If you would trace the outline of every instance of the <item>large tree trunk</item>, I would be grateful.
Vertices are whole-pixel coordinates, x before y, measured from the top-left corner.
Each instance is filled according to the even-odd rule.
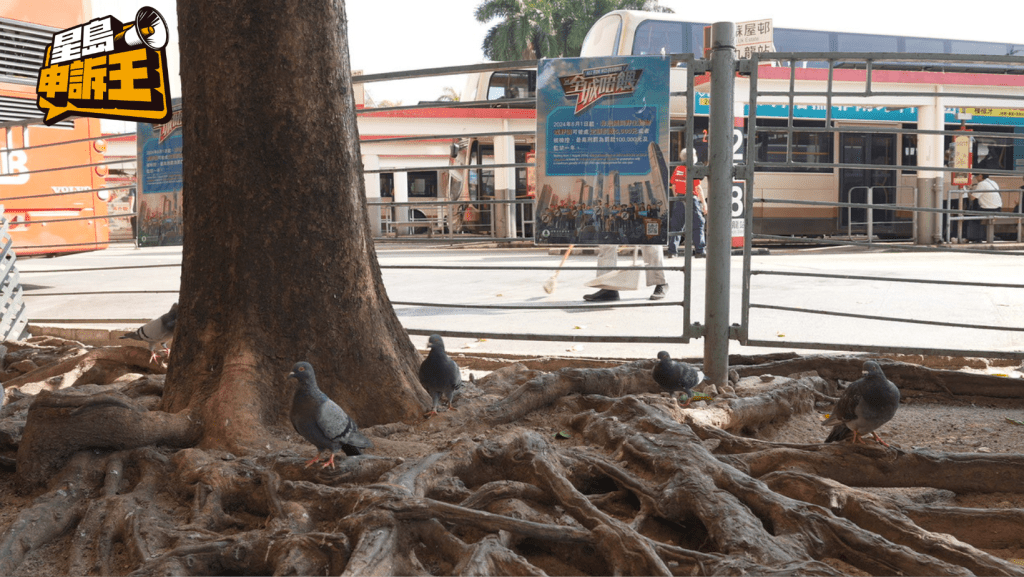
[[[367,218],[354,104],[351,87],[343,1],[287,4],[245,0],[182,0],[178,5],[181,40],[184,146],[184,245],[180,313],[162,409],[172,413],[191,408],[204,424],[203,446],[229,448],[265,443],[263,427],[284,422],[293,389],[284,378],[294,362],[309,361],[316,369],[320,386],[363,426],[417,417],[427,400],[415,377],[419,357],[396,317],[384,289]]]

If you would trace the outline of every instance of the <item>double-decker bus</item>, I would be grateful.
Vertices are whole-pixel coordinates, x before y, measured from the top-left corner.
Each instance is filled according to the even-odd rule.
[[[755,162],[777,165],[758,167],[754,198],[865,203],[870,190],[875,208],[874,232],[880,235],[906,236],[911,231],[911,215],[908,211],[886,210],[878,205],[913,206],[917,175],[917,116],[912,107],[833,106],[828,117],[823,106],[798,106],[794,112],[784,105],[758,104],[756,127],[743,126],[735,129],[736,154],[743,157],[747,137],[755,139]],[[849,79],[863,91],[863,70],[834,69],[830,81],[826,57],[834,53],[941,54],[991,56],[1024,55],[1024,44],[778,28],[774,28],[774,44],[778,52],[806,52],[823,54],[822,60],[792,63],[759,72],[759,79],[789,80],[791,67],[795,67],[797,80],[820,83]],[[593,25],[583,44],[581,56],[693,54],[697,58],[704,57],[706,23],[686,21],[682,15],[623,10],[606,14]],[[971,139],[975,172],[1018,170],[1024,138],[1024,110],[976,111],[963,123],[951,106],[946,108],[944,130],[970,129],[974,135]],[[777,235],[838,235],[865,230],[865,209],[785,204],[754,204],[754,233]],[[964,66],[964,70],[945,69],[946,76],[927,71],[900,75],[898,82],[958,85],[961,91],[985,92],[996,86],[1018,86],[1024,91],[1024,76],[987,74],[985,66]],[[676,161],[683,146],[683,126],[692,121],[697,142],[692,143],[701,163],[707,161],[708,95],[697,84],[693,119],[687,118],[685,98],[672,97],[672,160]],[[672,94],[686,93],[686,70],[678,67],[672,69]],[[1001,189],[1016,190],[1021,178],[1003,173],[995,177]],[[1003,211],[1015,213],[1020,201],[1018,193],[1005,193]],[[944,136],[947,150],[952,144],[953,135]],[[860,163],[873,165],[863,170],[849,165]],[[872,78],[880,84],[888,76],[879,74]],[[947,194],[951,184],[947,173],[944,179]],[[790,113],[794,116],[793,130],[788,129]],[[991,106],[980,99],[975,106]]]
[[[90,1],[61,3],[59,10],[50,3],[29,0],[0,3],[0,197],[16,252],[20,255],[57,254],[101,249],[108,247],[107,199],[109,192],[104,189],[106,171],[99,120],[87,118],[68,119],[51,127],[42,124],[42,113],[36,106],[36,89],[39,70],[54,33],[91,20],[92,10]]]

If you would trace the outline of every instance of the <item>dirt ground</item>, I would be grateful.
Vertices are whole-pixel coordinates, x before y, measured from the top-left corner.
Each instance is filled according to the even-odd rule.
[[[529,361],[514,368],[511,359],[491,359],[454,354],[464,373],[465,387],[454,409],[414,424],[391,424],[368,428],[364,431],[375,442],[370,454],[414,459],[435,453],[466,437],[477,440],[517,427],[526,427],[560,443],[576,444],[566,424],[569,417],[578,413],[577,398],[565,397],[549,407],[533,412],[520,422],[489,428],[482,423],[458,418],[474,408],[488,405],[510,393],[523,378],[495,378],[492,372],[503,375],[530,370],[550,371],[569,366],[609,367],[625,362],[617,360],[581,361],[577,359],[548,359]],[[892,445],[905,451],[926,451],[954,453],[1024,453],[1024,375],[1019,364],[972,362],[960,368],[966,372],[997,374],[1021,380],[1021,398],[958,397],[904,390],[896,417],[879,431],[880,436]],[[927,488],[893,489],[866,489],[912,503],[925,503],[996,509],[1005,508],[1024,509],[1024,488],[1019,494],[955,494],[950,491]],[[819,401],[813,412],[794,415],[780,426],[759,431],[761,440],[803,444],[823,442],[829,430],[820,424],[830,407],[829,403]],[[15,484],[15,473],[9,468],[0,468],[0,535],[6,531],[21,510],[29,506],[39,494],[21,494]],[[53,574],[53,566],[45,561],[52,555],[60,555],[62,539],[56,539],[46,548],[37,552],[23,568],[30,574]],[[4,434],[13,434],[17,417],[8,407],[0,415],[0,456],[14,459],[15,454],[10,445],[4,446]],[[664,409],[681,421],[683,411],[667,393],[639,395],[644,402]],[[311,447],[292,430],[283,432],[298,454],[311,455]],[[735,385],[735,395],[755,394],[749,385],[759,380],[756,376],[743,378]],[[1024,549],[988,551],[998,557],[1015,561],[1024,559]],[[710,406],[708,401],[695,401],[689,409],[700,411]],[[851,567],[848,574],[861,574]],[[471,373],[477,382],[468,383]]]

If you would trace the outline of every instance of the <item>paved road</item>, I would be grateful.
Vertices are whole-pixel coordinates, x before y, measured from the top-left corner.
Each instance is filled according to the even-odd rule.
[[[652,357],[663,348],[677,357],[702,357],[703,339],[683,343],[635,343],[571,342],[574,337],[672,338],[682,333],[684,272],[668,271],[669,298],[649,307],[650,288],[624,293],[620,304],[645,306],[622,308],[603,306],[547,310],[464,309],[435,306],[444,304],[565,306],[584,304],[581,297],[592,290],[583,284],[594,276],[595,255],[573,255],[559,276],[556,292],[548,296],[541,287],[553,270],[517,270],[521,267],[555,267],[561,258],[539,249],[451,249],[380,247],[379,253],[389,296],[397,311],[407,329],[423,331],[462,331],[476,335],[499,333],[565,335],[562,341],[447,338],[448,349],[532,355],[553,355],[628,358]],[[1024,257],[1004,254],[960,254],[870,253],[854,248],[771,253],[754,259],[753,270],[874,277],[887,280],[832,279],[759,274],[752,277],[751,300],[755,304],[833,311],[851,315],[872,315],[1019,329],[1024,326]],[[49,259],[23,259],[18,262],[31,324],[117,329],[130,328],[167,309],[178,296],[181,247],[133,248],[115,247],[104,251]],[[733,342],[729,351],[744,354],[795,350],[792,342],[920,347],[934,349],[965,349],[1021,353],[1024,349],[1024,334],[1018,330],[984,330],[878,321],[758,308],[751,311],[751,338],[771,342],[767,347],[745,347]],[[694,260],[692,276],[692,322],[703,322],[705,260]],[[733,258],[731,295],[732,322],[741,322],[741,258]],[[930,285],[894,279],[926,279],[1018,285],[1012,288]],[[452,266],[503,266],[506,270],[434,270],[386,268],[424,264]],[[413,336],[414,343],[422,348],[427,337]],[[671,259],[665,264],[682,266],[682,259]],[[620,257],[620,264],[629,264],[629,257]],[[142,293],[116,294],[128,290]]]

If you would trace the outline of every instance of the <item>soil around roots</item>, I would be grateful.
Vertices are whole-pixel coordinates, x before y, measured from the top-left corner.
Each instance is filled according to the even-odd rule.
[[[731,359],[732,383],[719,389],[709,386],[686,408],[654,384],[651,360],[493,359],[452,354],[464,371],[465,388],[451,410],[427,419],[363,428],[375,445],[362,456],[336,458],[337,468],[303,467],[316,450],[285,423],[271,423],[263,448],[242,454],[198,448],[204,426],[189,414],[160,412],[164,369],[132,346],[97,349],[50,337],[9,344],[0,375],[8,396],[0,412],[0,575],[256,574],[611,575],[805,574],[810,575],[1024,575],[1024,484],[1024,384],[1017,364],[971,359],[884,357],[878,363],[901,391],[901,409],[878,433],[891,445],[822,442],[829,431],[820,424],[845,385],[858,377],[866,356],[773,356]]]

